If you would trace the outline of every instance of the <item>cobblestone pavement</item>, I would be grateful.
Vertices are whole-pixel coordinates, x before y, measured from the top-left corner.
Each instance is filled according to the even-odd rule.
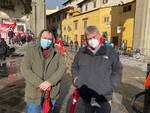
[[[124,65],[123,76],[122,83],[119,89],[115,91],[113,98],[112,107],[112,113],[134,113],[130,105],[131,100],[134,95],[144,90],[143,82],[145,78],[146,64],[145,62],[139,63],[141,62],[135,62],[134,60],[123,57],[121,57],[121,60]],[[21,77],[19,69],[22,57],[12,57],[6,60],[8,65],[11,64],[9,63],[15,61],[15,65],[17,76],[15,77],[0,77],[0,113],[24,113],[24,109],[25,103],[23,100],[24,92],[24,88],[25,84],[24,83],[24,79]],[[64,76],[62,82],[61,95],[59,100],[58,101],[55,113],[68,113],[69,107],[70,106],[72,93],[74,88],[73,87],[71,82],[71,80],[72,82],[69,69]],[[83,108],[81,99],[79,99],[76,109],[76,113],[83,113]],[[72,57],[73,59],[74,53],[69,53],[70,57]],[[68,67],[71,63],[72,62],[68,60]]]

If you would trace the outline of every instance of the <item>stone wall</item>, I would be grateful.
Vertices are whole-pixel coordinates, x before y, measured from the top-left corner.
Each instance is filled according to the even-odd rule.
[[[134,40],[134,48],[139,48],[141,50],[142,54],[147,55],[145,56],[150,56],[150,25],[149,27],[150,23],[150,1],[148,0],[137,0],[136,3],[136,8],[135,21],[135,25]]]
[[[9,10],[11,9],[0,8],[0,17],[5,18],[21,18],[25,16],[24,9],[24,7],[20,0],[13,0],[12,3],[14,5],[14,9]]]

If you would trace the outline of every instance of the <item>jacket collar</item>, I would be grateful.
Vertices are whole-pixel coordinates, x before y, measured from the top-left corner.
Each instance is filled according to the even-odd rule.
[[[102,45],[96,53],[97,54],[93,54],[86,46],[85,49],[83,52],[83,53],[88,54],[92,56],[94,56],[105,55],[106,53],[106,46],[104,46]]]

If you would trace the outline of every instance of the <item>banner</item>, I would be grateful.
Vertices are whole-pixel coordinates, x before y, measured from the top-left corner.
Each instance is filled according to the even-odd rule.
[[[2,38],[6,38],[9,30],[11,29],[15,29],[16,25],[16,21],[14,20],[13,24],[12,22],[10,23],[2,23],[4,22],[0,21],[0,31]]]
[[[12,22],[14,23],[6,23],[0,22],[0,31],[8,31],[10,28],[15,29],[16,23],[16,21]]]

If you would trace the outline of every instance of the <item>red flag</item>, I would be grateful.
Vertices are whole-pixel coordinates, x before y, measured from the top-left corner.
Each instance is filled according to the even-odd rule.
[[[45,97],[41,97],[45,99],[43,101],[45,102],[42,103],[43,109],[43,113],[49,113],[50,109],[51,109],[51,105],[50,94],[50,90],[48,90],[44,91],[40,90],[41,91],[41,95]],[[43,94],[44,93],[46,94]]]
[[[56,44],[55,43],[54,48],[56,48],[60,53],[60,54],[64,55],[66,51],[66,48],[64,46],[60,46]]]
[[[70,112],[68,113],[74,113],[76,105],[77,102],[79,98],[79,94],[78,89],[75,89],[73,93],[73,97],[72,102],[70,109]]]

